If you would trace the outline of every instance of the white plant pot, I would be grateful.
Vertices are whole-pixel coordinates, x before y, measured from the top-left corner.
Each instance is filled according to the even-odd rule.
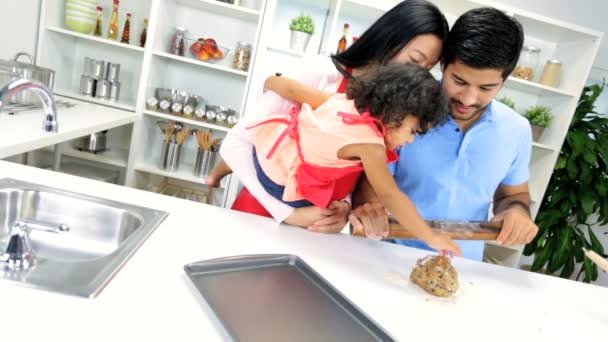
[[[291,33],[290,48],[293,50],[298,51],[305,52],[306,49],[309,41],[311,37],[311,35],[307,33],[299,31],[293,31],[292,29]]]

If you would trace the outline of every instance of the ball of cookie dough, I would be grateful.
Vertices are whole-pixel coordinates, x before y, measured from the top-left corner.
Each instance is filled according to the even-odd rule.
[[[427,256],[418,260],[410,276],[413,282],[428,292],[436,296],[444,297],[448,297],[452,295],[457,291],[459,286],[457,273],[453,266],[452,266],[448,257],[440,256]]]

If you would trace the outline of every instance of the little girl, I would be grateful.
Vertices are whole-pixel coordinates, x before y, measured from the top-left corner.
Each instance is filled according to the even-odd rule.
[[[254,121],[248,125],[248,131],[254,144],[253,157],[258,179],[269,194],[293,207],[315,206],[325,208],[334,200],[340,200],[353,191],[361,172],[365,172],[370,184],[384,205],[402,225],[411,229],[416,236],[434,249],[461,254],[458,247],[449,237],[433,233],[420,216],[407,196],[401,192],[386,166],[387,162],[394,162],[397,158],[393,150],[413,141],[416,134],[423,133],[430,127],[447,119],[447,104],[440,85],[427,70],[415,65],[387,65],[368,73],[364,76],[350,80],[345,94],[335,94],[314,110],[307,104],[303,104],[300,110],[293,108],[289,114],[270,116],[261,121]]]

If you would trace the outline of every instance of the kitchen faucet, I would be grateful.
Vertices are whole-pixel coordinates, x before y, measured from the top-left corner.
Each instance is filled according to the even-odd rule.
[[[46,132],[52,132],[56,133],[58,129],[57,115],[55,103],[52,93],[46,86],[39,82],[25,79],[17,79],[10,82],[0,89],[0,111],[6,103],[17,93],[21,91],[28,90],[32,91],[38,95],[42,102],[45,114],[45,118],[43,122],[43,130]]]

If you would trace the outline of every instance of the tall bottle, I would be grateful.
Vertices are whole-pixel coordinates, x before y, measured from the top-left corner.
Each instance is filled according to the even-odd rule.
[[[125,22],[122,33],[121,40],[122,43],[126,43],[129,44],[130,38],[130,25],[131,13],[127,13]]]
[[[103,7],[101,6],[97,6],[97,14],[95,31],[94,32],[94,36],[96,36],[101,37],[102,35],[102,19],[101,19]]]
[[[340,53],[346,50],[347,44],[347,38],[349,26],[348,22],[344,24],[343,34],[340,40],[339,41],[337,49],[337,53]]]
[[[113,5],[113,11],[110,20],[107,38],[110,39],[117,40],[118,38],[118,10],[119,0],[114,0]]]
[[[145,47],[147,36],[148,19],[144,19],[143,29],[140,36],[140,45],[141,47]]]

